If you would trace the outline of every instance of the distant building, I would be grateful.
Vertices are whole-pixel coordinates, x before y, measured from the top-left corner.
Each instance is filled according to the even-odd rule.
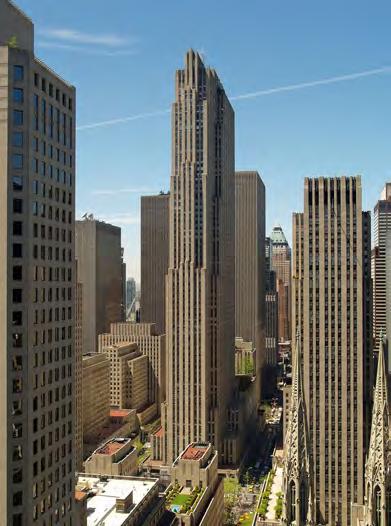
[[[121,229],[88,216],[84,219],[76,222],[76,256],[78,267],[78,278],[83,287],[83,353],[96,352],[98,335],[109,331],[111,323],[124,321],[124,301],[123,264],[121,244]]]
[[[154,324],[135,323],[127,322],[125,323],[117,323],[111,324],[109,333],[99,335],[99,352],[103,352],[104,347],[119,343],[129,342],[137,344],[138,348],[144,356],[148,357],[148,397],[150,403],[156,403],[160,413],[160,405],[165,399],[166,394],[165,379],[166,365],[165,354],[166,350],[165,343],[165,336],[157,331]]]
[[[218,456],[209,443],[192,443],[181,453],[172,466],[171,473],[171,484],[166,492],[167,508],[178,520],[177,524],[188,526],[198,525],[203,526],[215,525],[219,526],[223,525],[224,505],[224,495],[223,482],[218,473]]]
[[[158,195],[141,197],[141,316],[141,323],[154,323],[159,333],[164,334],[166,330],[165,323],[165,292],[166,276],[168,268],[169,240],[169,194],[162,193]]]
[[[75,523],[73,493],[76,464],[74,444],[76,418],[74,401],[76,378],[74,333],[75,327],[75,290],[76,282],[74,253],[76,166],[75,134],[76,114],[76,89],[36,57],[34,51],[34,23],[12,1],[0,0],[0,269],[1,308],[0,323],[1,350],[0,357],[1,394],[0,399],[0,439],[2,446],[0,457],[0,523],[5,526],[48,525],[67,526]]]
[[[98,475],[121,476],[129,476],[137,473],[138,467],[138,458],[137,449],[133,446],[130,438],[113,438],[96,449],[88,459],[84,463],[84,468],[86,473]]]
[[[110,414],[110,362],[104,354],[92,353],[83,356],[82,367],[82,400],[83,436],[86,441],[98,434],[107,422]]]
[[[111,526],[132,526],[157,525],[165,510],[164,505],[164,498],[159,496],[159,481],[155,479],[149,479],[140,477],[104,476],[84,474],[79,474],[76,489],[76,499],[80,516],[76,524],[82,526],[94,526],[98,525]]]
[[[144,408],[148,405],[148,358],[140,352],[136,343],[117,343],[102,349],[110,361],[110,386],[111,406],[126,409],[135,409],[138,411]]]
[[[386,308],[387,312],[386,329],[386,334],[388,351],[387,356],[387,366],[388,374],[391,375],[391,231],[387,231],[386,256]],[[391,380],[390,383],[391,386]]]
[[[285,235],[281,226],[275,226],[270,236],[272,244],[272,254],[271,258],[272,264],[272,268],[276,274],[276,278],[278,297],[278,322],[279,326],[278,331],[280,341],[291,340],[291,308],[290,304],[291,292],[291,250],[287,241]]]
[[[75,465],[77,470],[80,471],[82,465],[83,451],[83,411],[82,392],[83,370],[83,366],[82,362],[83,358],[82,322],[82,284],[76,281],[75,302],[75,384],[74,388],[75,394],[74,402],[76,419],[75,417],[74,451],[75,453]]]
[[[136,291],[136,282],[134,278],[128,278],[126,281],[126,319],[128,320],[130,317],[132,309],[136,310],[135,309]]]
[[[262,374],[265,361],[265,186],[257,172],[243,172],[235,172],[235,334],[237,338],[252,342],[255,349],[255,379],[257,386],[257,401],[261,403]]]
[[[373,331],[375,348],[378,347],[380,331],[385,333],[387,325],[387,316],[386,285],[387,287],[386,272],[387,259],[386,254],[387,236],[391,229],[391,183],[387,183],[384,188],[378,201],[374,209],[374,247],[372,251],[372,275],[373,297]]]

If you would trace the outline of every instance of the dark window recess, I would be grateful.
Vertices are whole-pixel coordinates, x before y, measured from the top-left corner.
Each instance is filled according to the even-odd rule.
[[[23,211],[23,201],[20,199],[14,199],[13,202],[13,212],[16,213],[22,213]]]
[[[14,243],[13,246],[13,257],[16,258],[21,258],[22,256],[22,244],[18,243]]]
[[[19,236],[22,235],[22,222],[20,221],[14,221],[13,224],[13,235]]]
[[[13,299],[13,303],[22,303],[22,289],[13,289],[12,294]]]
[[[22,315],[22,311],[13,311],[12,314],[12,324],[15,326],[21,326],[22,324],[23,319]]]
[[[17,265],[13,266],[13,279],[14,281],[18,281],[22,280],[22,266],[20,265]]]
[[[23,188],[23,180],[21,176],[14,176],[12,177],[13,189],[15,191],[21,191]]]
[[[23,81],[24,75],[24,70],[23,66],[19,65],[14,65],[13,70],[13,75],[14,81]]]

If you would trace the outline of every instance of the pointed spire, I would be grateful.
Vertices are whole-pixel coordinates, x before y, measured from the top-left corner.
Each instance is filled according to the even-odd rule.
[[[385,404],[388,408],[388,394],[387,377],[387,373],[385,359],[385,340],[383,334],[383,330],[381,329],[379,338],[379,342],[378,361],[376,382],[374,396],[374,400],[373,413],[375,414],[377,409],[385,410],[384,409]]]
[[[292,379],[291,400],[291,407],[293,402],[300,402],[304,394],[303,391],[302,377],[301,364],[301,355],[300,334],[300,330],[298,327],[296,333],[295,351],[295,355],[294,359]]]

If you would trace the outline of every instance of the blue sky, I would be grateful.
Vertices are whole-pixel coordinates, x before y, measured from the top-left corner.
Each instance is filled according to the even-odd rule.
[[[36,54],[77,87],[78,110],[77,212],[88,212],[122,227],[129,275],[139,276],[139,195],[169,189],[170,159],[170,120],[168,112],[174,93],[174,70],[182,66],[185,52],[190,46],[201,51],[207,63],[216,69],[230,97],[374,70],[381,70],[365,76],[233,100],[236,119],[236,169],[254,169],[259,171],[266,185],[268,231],[279,222],[291,237],[291,212],[302,209],[303,180],[304,176],[363,174],[364,207],[372,209],[385,181],[391,179],[391,40],[390,35],[391,3],[387,1],[330,0],[326,2],[274,0],[221,1],[149,0],[70,0],[59,2],[51,0],[18,0],[18,5],[34,19],[36,30]],[[86,129],[87,125],[151,113],[155,115]]]

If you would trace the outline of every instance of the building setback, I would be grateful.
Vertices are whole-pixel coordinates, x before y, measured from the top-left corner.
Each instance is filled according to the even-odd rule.
[[[371,242],[370,217],[368,212],[362,212],[361,195],[361,181],[359,177],[305,179],[304,213],[293,215],[293,318],[297,325],[302,352],[303,376],[310,445],[312,453],[316,512],[316,523],[351,525],[351,503],[363,504],[364,495],[364,464],[368,443],[371,372],[370,246]]]
[[[169,240],[169,194],[162,193],[158,195],[141,197],[141,322],[146,323],[154,323],[158,332],[164,335],[165,331],[165,281],[168,268]]]
[[[257,401],[261,402],[261,382],[263,367],[265,360],[265,188],[258,172],[243,172],[235,172],[235,330],[236,336],[252,342],[255,349],[255,368],[257,387]]]
[[[82,436],[86,442],[96,436],[108,421],[110,414],[110,362],[106,355],[101,353],[91,353],[83,356],[82,363]]]
[[[199,54],[191,50],[186,55],[185,68],[176,72],[176,98],[172,108],[172,169],[169,211],[169,265],[166,286],[167,390],[167,421],[166,430],[168,462],[172,463],[190,442],[209,441],[221,452],[227,423],[227,412],[232,396],[234,381],[235,301],[235,244],[234,113],[215,70],[205,67]]]
[[[50,524],[69,525],[74,517],[74,454],[72,450],[74,426],[74,326],[75,276],[74,253],[75,151],[75,89],[34,56],[34,27],[32,21],[9,0],[0,0],[0,249],[1,303],[0,332],[2,344],[0,358],[1,395],[0,404],[2,452],[0,456],[0,515],[2,524],[17,526],[32,524],[39,526]]]
[[[98,335],[110,331],[110,324],[124,320],[123,295],[124,291],[123,282],[123,266],[121,244],[121,228],[96,220],[91,216],[87,216],[84,220],[76,221],[76,256],[78,267],[78,278],[83,287],[83,353],[96,352]]]
[[[373,332],[375,348],[378,348],[380,331],[385,333],[387,324],[386,279],[386,267],[387,261],[386,254],[387,236],[391,229],[391,183],[386,183],[379,200],[374,209],[374,247],[372,251],[372,269],[373,291]]]

